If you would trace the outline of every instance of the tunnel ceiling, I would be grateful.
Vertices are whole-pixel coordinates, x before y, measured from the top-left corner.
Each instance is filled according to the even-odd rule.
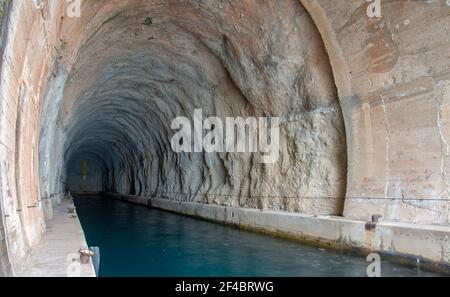
[[[279,1],[109,1],[83,1],[83,29],[73,25],[61,29],[67,32],[61,40],[60,67],[68,70],[58,72],[54,81],[58,82],[58,75],[68,75],[67,81],[52,86],[64,89],[63,99],[47,105],[47,110],[59,109],[57,122],[62,132],[56,138],[65,140],[52,148],[50,154],[64,156],[62,171],[69,186],[76,189],[80,179],[80,165],[84,159],[91,164],[90,173],[97,172],[95,189],[141,195],[159,195],[164,197],[213,203],[331,214],[341,213],[345,192],[346,160],[345,129],[330,64],[319,33],[308,14],[297,0]],[[275,116],[281,119],[281,138],[280,159],[274,164],[260,164],[255,154],[229,153],[189,153],[175,154],[170,148],[170,139],[174,132],[170,127],[172,120],[179,115],[191,118],[195,108],[203,108],[203,116]],[[42,160],[51,164],[52,157],[43,156]],[[50,143],[51,134],[41,143]],[[49,134],[43,126],[42,136]]]
[[[381,214],[388,221],[448,226],[450,185],[449,155],[450,61],[448,57],[450,21],[450,10],[447,1],[383,1],[381,17],[370,17],[371,1],[288,0],[205,1],[173,0],[88,0],[78,1],[42,0],[37,1],[1,0],[5,5],[0,14],[2,35],[0,41],[2,56],[0,94],[0,271],[15,270],[40,241],[54,210],[65,196],[67,190],[98,190],[205,203],[316,214],[342,214],[346,220],[368,221],[375,214]],[[262,164],[258,153],[174,153],[171,148],[171,122],[177,115],[191,118],[195,108],[203,109],[203,117],[272,116],[280,118],[280,157],[275,164]],[[423,250],[433,259],[440,259],[441,254],[438,248]],[[75,3],[82,3],[79,16],[69,9]],[[12,268],[1,268],[11,262]]]

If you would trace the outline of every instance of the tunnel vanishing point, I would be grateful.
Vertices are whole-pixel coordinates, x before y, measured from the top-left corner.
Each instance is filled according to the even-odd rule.
[[[169,0],[2,0],[0,112],[0,276],[18,275],[45,237],[48,222],[53,221],[54,211],[68,192],[101,192],[137,203],[250,229],[298,239],[327,247],[379,252],[404,259],[420,260],[434,267],[448,267],[450,260],[450,11],[448,1],[381,1],[381,17],[368,16],[369,0],[244,0],[193,1]],[[172,120],[179,116],[189,117],[200,107],[204,117],[278,117],[280,133],[279,160],[271,165],[259,162],[257,153],[175,153],[171,148]],[[372,222],[372,216],[382,215],[381,222]]]

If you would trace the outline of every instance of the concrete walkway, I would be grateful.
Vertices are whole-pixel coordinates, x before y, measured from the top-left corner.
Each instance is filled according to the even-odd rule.
[[[69,276],[90,277],[95,277],[95,271],[92,262],[83,265],[79,263],[79,248],[88,247],[78,217],[74,218],[68,213],[67,208],[74,205],[72,199],[64,199],[60,205],[54,209],[54,214],[53,219],[47,222],[47,230],[37,247],[33,250],[30,263],[25,269],[17,274],[17,276],[28,277],[65,277]]]

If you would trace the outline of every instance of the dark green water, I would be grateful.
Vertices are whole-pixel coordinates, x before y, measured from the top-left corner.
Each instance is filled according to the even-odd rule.
[[[98,197],[75,198],[77,209],[89,246],[99,246],[101,253],[100,276],[233,276],[365,276],[368,263],[363,257],[333,252],[302,245],[296,242],[262,235],[153,209]],[[381,266],[382,276],[434,276],[435,274],[383,261]]]

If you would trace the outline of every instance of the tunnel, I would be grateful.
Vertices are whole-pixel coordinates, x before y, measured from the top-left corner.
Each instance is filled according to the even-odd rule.
[[[305,239],[317,238],[333,246],[357,247],[366,250],[397,251],[447,265],[449,260],[447,236],[450,216],[448,200],[448,138],[449,62],[444,51],[449,42],[438,23],[449,29],[450,8],[444,3],[387,3],[379,19],[366,15],[370,1],[327,1],[323,0],[247,1],[49,0],[23,1],[5,0],[2,15],[1,150],[0,170],[1,174],[0,275],[17,275],[46,233],[46,226],[55,216],[56,209],[68,195],[98,194],[144,200],[144,204],[215,220]],[[174,129],[174,120],[181,117],[195,121],[196,110],[202,122],[202,137],[212,131],[224,134],[224,127],[204,124],[206,119],[278,119],[279,143],[275,162],[263,162],[260,152],[230,150],[175,152],[172,141],[180,129]],[[362,224],[377,215],[394,225],[381,223],[375,235]],[[270,219],[250,219],[247,210],[273,215]],[[435,17],[436,22],[431,24],[418,17],[424,11]],[[421,45],[412,44],[413,34],[423,36]],[[433,229],[432,243],[424,241],[428,228]],[[404,243],[416,236],[419,244],[413,247]],[[179,145],[194,143],[194,139],[180,138]],[[236,223],[236,211],[243,211]],[[299,217],[312,222],[295,221]]]
[[[329,62],[318,32],[309,16],[301,6],[294,1],[266,6],[257,2],[247,9],[261,11],[250,19],[244,17],[245,7],[230,5],[221,9],[216,4],[198,8],[180,7],[181,11],[191,10],[196,16],[195,24],[180,22],[181,15],[171,16],[172,6],[147,11],[140,6],[118,12],[98,29],[81,48],[65,87],[65,95],[62,108],[68,114],[60,114],[60,121],[66,124],[66,139],[63,146],[64,158],[61,162],[70,190],[80,191],[80,176],[73,172],[85,159],[91,172],[87,182],[92,188],[88,190],[148,196],[155,195],[170,197],[177,200],[196,201],[234,206],[259,207],[311,213],[338,214],[342,211],[345,188],[346,157],[344,124]],[[205,117],[251,117],[274,116],[281,118],[281,155],[278,164],[261,164],[257,154],[223,153],[174,153],[169,142],[175,132],[171,128],[172,119],[181,116],[192,118],[195,109],[200,109]],[[299,196],[341,198],[327,201],[301,201],[288,198]],[[252,36],[260,41],[251,47],[239,46],[239,40],[244,36]],[[230,22],[235,20],[239,20],[239,31],[235,31]],[[220,12],[228,9],[235,11],[224,17]],[[277,36],[264,36],[269,28]],[[213,14],[211,20],[206,21],[206,14]],[[267,197],[280,196],[269,201]],[[41,153],[53,153],[48,150]]]

